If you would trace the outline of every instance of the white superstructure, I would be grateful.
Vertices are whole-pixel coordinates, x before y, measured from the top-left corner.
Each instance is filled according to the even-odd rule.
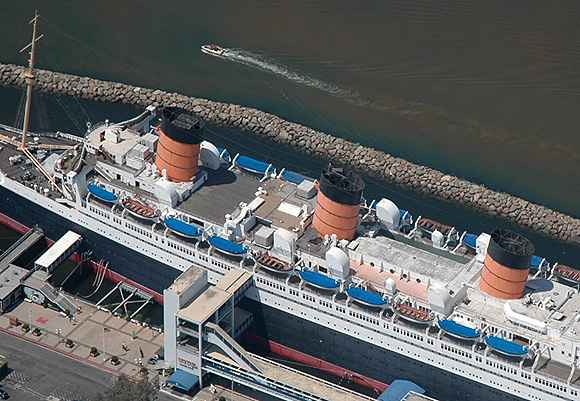
[[[64,188],[63,193],[53,191],[52,186],[18,178],[16,165],[6,161],[17,153],[7,138],[1,156],[0,187],[29,201],[47,215],[55,215],[125,247],[168,265],[182,273],[192,265],[206,268],[208,281],[214,284],[231,269],[241,269],[253,275],[254,285],[245,295],[260,303],[345,335],[469,379],[485,387],[528,400],[577,400],[580,389],[578,365],[580,354],[580,297],[577,290],[544,278],[529,279],[523,298],[508,300],[493,297],[481,291],[479,285],[486,247],[482,244],[478,255],[467,255],[460,246],[450,250],[443,240],[434,248],[430,241],[418,240],[416,231],[407,236],[399,232],[398,211],[392,202],[383,202],[379,214],[370,208],[362,210],[354,240],[341,240],[333,236],[318,237],[311,226],[316,202],[316,190],[310,181],[292,183],[268,168],[263,177],[251,177],[242,173],[221,154],[221,165],[217,170],[213,157],[210,166],[201,165],[196,176],[191,182],[173,183],[155,166],[156,134],[148,128],[156,112],[152,108],[136,119],[120,124],[105,123],[91,128],[81,144],[49,159],[56,179]],[[386,307],[375,308],[350,301],[344,291],[349,284],[383,296],[389,300]],[[251,255],[259,251],[294,265],[294,275],[280,274],[260,268]],[[163,222],[164,217],[174,217],[186,224],[203,230],[203,236],[197,240],[174,234]],[[481,334],[472,341],[461,340],[438,327],[438,321],[447,319]],[[300,278],[300,271],[311,271],[338,282],[337,289],[323,290]],[[507,340],[507,349],[524,349],[525,353],[507,357],[487,344],[486,336]],[[123,207],[120,201],[129,197],[143,204],[143,219]],[[88,192],[88,185],[95,185],[118,199],[107,203]],[[388,222],[383,227],[393,230],[388,236],[379,231],[378,214]],[[145,218],[149,208],[159,214],[159,218]],[[484,234],[481,243],[490,242]]]

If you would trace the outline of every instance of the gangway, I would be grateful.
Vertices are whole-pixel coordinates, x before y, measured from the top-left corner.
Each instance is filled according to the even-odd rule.
[[[43,231],[38,227],[33,227],[3,253],[0,256],[0,272],[4,271],[7,267],[20,257],[22,254],[43,237]]]
[[[36,270],[44,270],[49,273],[56,267],[59,265],[74,252],[79,245],[82,239],[80,235],[72,231],[69,231],[64,235],[36,260],[34,264]]]
[[[262,370],[258,363],[231,337],[219,326],[211,322],[207,322],[205,325],[205,332],[207,335],[207,341],[218,346],[239,364],[248,370],[251,370],[257,372],[262,372]]]
[[[355,392],[307,374],[252,354],[252,358],[257,359],[264,370],[264,374],[243,368],[227,358],[219,355],[219,353],[214,352],[203,356],[203,370],[285,401],[294,401],[298,400],[309,401],[329,401],[333,400],[350,401],[371,401],[376,399]]]
[[[35,271],[24,279],[23,280],[23,284],[32,290],[31,295],[33,301],[36,302],[35,297],[40,293],[47,299],[63,311],[67,310],[71,313],[73,313],[77,310],[77,306],[69,299],[66,296],[62,291],[59,291],[55,288],[47,281],[49,276],[45,271]]]

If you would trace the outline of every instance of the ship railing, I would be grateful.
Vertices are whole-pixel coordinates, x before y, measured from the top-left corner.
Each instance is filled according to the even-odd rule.
[[[400,400],[402,401],[418,399],[420,398],[421,400],[430,401],[438,401],[435,399],[430,397],[423,394],[420,394],[413,391],[411,391]]]
[[[290,401],[300,400],[309,401],[313,400],[318,401],[326,401],[325,399],[290,385],[284,383],[266,376],[247,371],[244,369],[207,354],[204,358],[204,370],[211,372],[220,376],[228,378],[239,383],[242,383],[249,387],[260,391],[280,399]]]
[[[541,377],[552,380],[565,387],[580,387],[580,386],[575,383],[572,383],[568,384],[567,379],[562,377],[557,376],[547,373],[542,372],[541,370],[536,370],[538,369],[532,370],[532,366],[524,366],[520,368],[522,369],[521,370],[531,373],[533,375]],[[571,370],[571,365],[570,368]]]

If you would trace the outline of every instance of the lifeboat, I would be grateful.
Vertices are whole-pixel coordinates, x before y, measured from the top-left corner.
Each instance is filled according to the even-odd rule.
[[[134,198],[126,197],[122,202],[123,207],[132,215],[140,219],[149,220],[153,221],[158,219],[159,215],[159,211],[150,206],[143,202]]]
[[[558,281],[568,285],[576,286],[580,284],[580,270],[564,265],[558,264],[555,269],[556,276],[558,277]]]
[[[500,337],[494,336],[486,336],[485,339],[486,344],[499,353],[507,356],[526,357],[528,356],[528,347],[520,344],[513,341],[507,340]]]
[[[316,288],[324,290],[333,290],[337,289],[340,285],[339,281],[323,274],[312,270],[302,270],[299,274],[302,279],[308,284]]]
[[[439,319],[438,323],[441,329],[451,336],[463,340],[476,340],[480,338],[480,333],[477,329],[470,327],[464,325],[456,322],[450,319]]]
[[[87,188],[91,195],[95,196],[98,199],[104,202],[109,203],[115,202],[117,200],[117,196],[114,193],[107,190],[99,186],[91,184],[90,183],[87,187]]]
[[[473,234],[465,232],[462,236],[461,239],[462,244],[464,245],[467,250],[468,251],[472,253],[476,253],[477,241],[478,235]]]
[[[214,44],[209,44],[211,45],[202,45],[200,50],[204,53],[218,57],[222,56],[225,50],[219,46]]]
[[[424,218],[420,218],[417,223],[422,235],[430,240],[434,231],[438,231],[443,235],[446,240],[446,244],[450,246],[456,245],[459,240],[459,234],[455,228],[438,222],[430,219]]]
[[[238,155],[234,160],[235,164],[240,168],[251,173],[263,175],[269,172],[274,170],[274,168],[271,164],[242,155]]]
[[[376,293],[366,290],[362,288],[352,285],[347,287],[346,291],[349,298],[358,303],[370,307],[382,307],[388,304],[388,300],[386,297]]]
[[[203,229],[191,224],[185,222],[177,218],[173,217],[166,217],[164,220],[165,225],[174,233],[178,235],[189,239],[193,239],[201,237]]]
[[[395,314],[403,319],[410,321],[414,323],[419,323],[424,324],[429,323],[434,320],[434,314],[426,311],[420,310],[409,305],[401,303],[398,303],[393,306],[393,310]]]
[[[241,256],[247,253],[247,249],[241,244],[231,241],[219,236],[214,235],[209,237],[208,238],[209,243],[215,248],[219,251],[225,254],[232,256]]]
[[[283,261],[268,254],[264,253],[258,252],[254,257],[259,266],[266,270],[276,273],[288,273],[292,271],[292,266],[290,263]]]

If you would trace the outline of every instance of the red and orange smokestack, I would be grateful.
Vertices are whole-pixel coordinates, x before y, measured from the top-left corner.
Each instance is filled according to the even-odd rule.
[[[336,234],[339,239],[345,239],[349,240],[353,239],[355,234],[362,195],[363,190],[365,185],[363,180],[355,173],[341,168],[333,168],[330,166],[323,169],[319,183],[319,189],[313,222],[314,228],[318,231],[318,235],[322,237],[329,235]]]
[[[167,107],[163,111],[156,158],[155,162],[159,171],[167,170],[167,178],[173,181],[178,182],[190,181],[197,173],[198,160],[203,133],[203,120],[192,111],[177,107]]]
[[[508,230],[494,230],[491,234],[491,238],[485,260],[479,285],[481,290],[492,296],[504,299],[517,299],[521,297],[524,292],[532,258],[534,251],[534,247],[528,239],[521,235]]]

